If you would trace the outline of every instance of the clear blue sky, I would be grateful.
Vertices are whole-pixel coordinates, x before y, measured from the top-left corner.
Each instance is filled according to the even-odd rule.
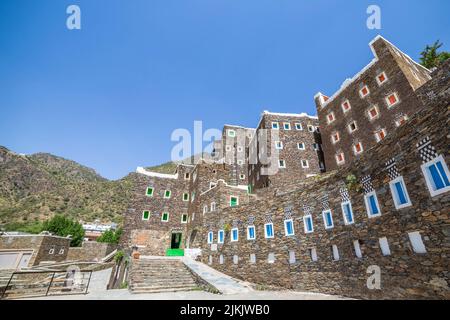
[[[172,131],[177,128],[192,129],[194,120],[203,120],[205,128],[221,128],[224,123],[256,127],[261,111],[316,113],[313,98],[317,91],[332,95],[345,79],[354,75],[373,58],[367,43],[380,33],[416,60],[425,45],[439,39],[445,43],[444,49],[448,51],[450,42],[450,0],[409,1],[319,0],[87,0],[0,0],[0,144],[20,153],[48,152],[71,159],[93,168],[103,176],[113,179],[122,177],[140,165],[153,165],[168,161],[174,142],[169,141]],[[66,7],[71,4],[79,5],[82,12],[82,30],[72,32],[66,28]],[[366,29],[366,8],[375,2],[382,9],[382,31]]]

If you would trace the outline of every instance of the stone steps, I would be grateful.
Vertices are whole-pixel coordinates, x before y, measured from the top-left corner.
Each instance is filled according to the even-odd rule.
[[[130,286],[129,286],[131,293],[151,293],[164,292],[185,291],[198,290],[198,285],[190,272],[181,260],[175,259],[140,259],[132,263],[129,279]]]

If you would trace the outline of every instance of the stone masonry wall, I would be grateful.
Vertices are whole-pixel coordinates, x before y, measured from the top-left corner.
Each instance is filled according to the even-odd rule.
[[[232,276],[252,282],[361,298],[380,298],[384,299],[415,298],[450,299],[449,287],[450,221],[449,215],[450,191],[433,197],[428,190],[421,168],[422,159],[416,145],[428,136],[437,155],[442,155],[448,166],[450,162],[449,148],[450,108],[448,101],[448,65],[432,80],[440,86],[429,83],[422,89],[425,93],[432,91],[441,99],[425,100],[425,108],[412,117],[407,125],[401,127],[346,168],[336,172],[331,172],[299,185],[295,191],[282,193],[237,207],[220,210],[215,215],[205,215],[205,224],[213,227],[216,245],[217,231],[234,221],[239,228],[240,241],[231,243],[227,232],[224,245],[218,244],[217,251],[212,251],[204,235],[202,241],[203,252],[202,261],[217,269]],[[395,208],[389,186],[391,171],[386,169],[386,163],[395,159],[396,171],[403,177],[412,205],[399,210]],[[372,186],[376,192],[382,215],[369,218],[364,201],[364,193]],[[354,224],[345,225],[341,206],[343,189],[347,190],[354,214]],[[367,288],[367,280],[370,275],[366,272],[370,266],[379,266],[381,273],[381,290]],[[419,232],[426,249],[426,253],[414,253],[408,233]],[[304,230],[303,215],[309,211],[313,214],[314,232],[306,234]],[[325,230],[322,210],[329,207],[332,212],[334,227]],[[292,217],[294,221],[295,236],[285,236],[284,221],[286,217]],[[265,239],[263,229],[268,220],[274,222],[274,239]],[[256,227],[256,241],[246,240],[246,226],[252,222]],[[390,255],[383,255],[380,249],[379,239],[386,237],[390,248]],[[359,259],[355,253],[354,240],[359,240],[362,255]],[[332,245],[338,246],[339,260],[335,261],[332,256]],[[317,261],[312,261],[310,249],[316,249]],[[347,177],[356,177],[356,182],[348,184]],[[250,254],[255,254],[256,263],[250,263]],[[370,177],[370,180],[362,182],[362,177]],[[269,253],[274,262],[269,263]],[[295,262],[289,259],[295,254]]]

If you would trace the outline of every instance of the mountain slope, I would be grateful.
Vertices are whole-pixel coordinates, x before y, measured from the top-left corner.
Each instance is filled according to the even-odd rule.
[[[78,220],[91,221],[98,219],[104,222],[121,222],[121,215],[126,210],[130,187],[133,182],[130,176],[117,181],[109,181],[98,175],[94,170],[80,165],[73,161],[47,154],[40,153],[28,156],[16,154],[3,147],[0,147],[0,224],[7,224],[16,222],[23,223],[30,223],[34,221],[41,221],[59,213],[68,215]]]

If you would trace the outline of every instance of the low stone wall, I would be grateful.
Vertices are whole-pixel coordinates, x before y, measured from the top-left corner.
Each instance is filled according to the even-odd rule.
[[[446,69],[435,78],[442,84],[435,86],[432,81],[428,84],[439,99],[428,99],[425,109],[419,112],[406,124],[351,164],[347,169],[329,173],[298,185],[289,192],[277,192],[268,198],[260,197],[258,201],[232,208],[225,208],[212,215],[205,215],[204,228],[200,234],[203,250],[202,261],[223,272],[237,278],[261,284],[369,299],[392,299],[407,298],[450,299],[449,281],[450,249],[450,191],[433,196],[428,189],[421,167],[423,163],[440,155],[449,166],[450,108],[448,101],[448,63]],[[412,205],[396,210],[389,184],[397,176],[402,176]],[[217,244],[217,233],[226,223],[239,229],[239,240],[231,243],[228,231],[223,244]],[[376,191],[381,215],[369,218],[366,207],[365,195]],[[351,200],[354,223],[346,225],[341,205],[344,200]],[[423,253],[417,253],[410,238],[412,232],[418,232],[427,251]],[[313,233],[305,233],[303,217],[308,214],[312,215],[314,229]],[[334,227],[326,229],[322,212],[331,209]],[[293,218],[295,234],[286,237],[284,222]],[[380,288],[369,286],[372,273],[380,271]],[[274,238],[265,238],[264,225],[273,222]],[[254,225],[256,229],[256,240],[247,240],[247,225]],[[386,239],[390,250],[389,255],[381,250],[380,240]],[[207,245],[207,234],[211,230],[214,235],[214,245]],[[333,254],[333,245],[339,255],[338,260]],[[360,246],[361,256],[355,247],[355,241]]]
[[[106,243],[92,242],[83,242],[82,247],[74,247],[70,248],[67,257],[67,261],[99,261],[117,248],[117,245],[113,244]]]

